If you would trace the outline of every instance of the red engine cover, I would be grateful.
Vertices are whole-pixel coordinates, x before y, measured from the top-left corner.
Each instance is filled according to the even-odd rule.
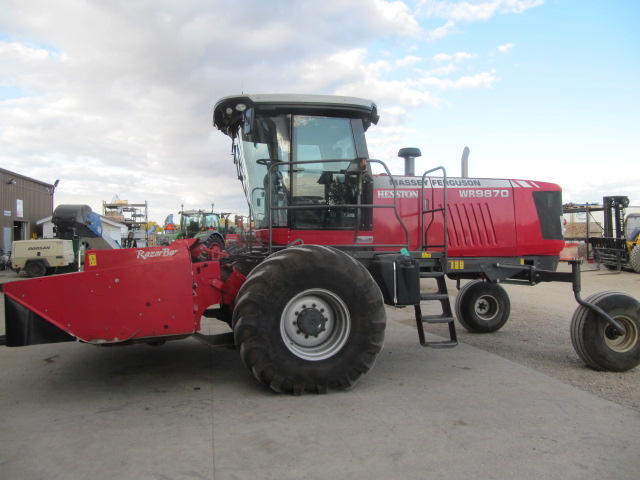
[[[559,185],[544,182],[501,179],[447,178],[448,234],[448,252],[450,257],[506,257],[536,255],[558,255],[564,246],[564,240],[543,238],[533,192],[561,192]],[[422,227],[420,218],[422,177],[393,177],[396,188],[388,175],[374,176],[373,205],[394,205],[394,195],[398,196],[399,214],[409,233],[411,250],[419,250],[422,236],[426,245],[444,245],[444,225],[442,213],[425,214]],[[402,244],[406,241],[406,235],[391,208],[373,209],[373,231],[360,231],[357,240],[359,244],[385,245]],[[348,245],[354,242],[354,231],[326,230],[307,231],[277,228],[272,231],[274,244],[286,245],[297,239],[310,243],[329,245]],[[424,209],[442,209],[444,202],[444,179],[433,177],[427,180],[431,183],[424,191]],[[266,230],[257,233],[261,241],[268,241]],[[443,250],[430,246],[429,250]],[[396,248],[379,248],[391,250]]]

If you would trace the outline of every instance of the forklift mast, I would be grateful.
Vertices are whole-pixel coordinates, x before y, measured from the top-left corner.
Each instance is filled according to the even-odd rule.
[[[629,198],[626,196],[609,196],[603,197],[604,215],[604,236],[611,238],[624,238],[624,226],[625,210],[629,205]]]

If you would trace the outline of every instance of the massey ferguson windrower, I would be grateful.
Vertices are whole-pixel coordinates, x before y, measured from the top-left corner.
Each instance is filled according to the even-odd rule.
[[[178,240],[169,246],[111,251],[87,251],[84,272],[4,284],[8,346],[77,340],[96,345],[156,344],[193,335],[213,345],[234,345],[257,379],[274,390],[297,394],[349,388],[372,367],[383,345],[386,318],[385,305],[413,307],[421,345],[446,348],[456,345],[456,332],[444,276],[465,281],[455,300],[455,314],[468,331],[483,333],[499,330],[509,318],[510,301],[500,283],[534,284],[551,281],[570,282],[579,305],[571,322],[571,338],[579,356],[594,369],[622,371],[640,364],[640,303],[625,293],[601,292],[583,301],[580,297],[579,263],[575,262],[571,273],[555,272],[563,245],[561,189],[556,185],[540,181],[448,177],[442,167],[414,175],[416,148],[401,149],[399,155],[405,158],[405,175],[394,177],[382,161],[370,159],[364,132],[379,121],[376,104],[359,98],[295,95],[242,95],[220,99],[214,109],[214,126],[231,138],[233,159],[248,202],[259,244],[226,251],[208,238]],[[200,334],[201,317],[215,317],[227,323],[232,331],[217,337]],[[437,342],[426,342],[423,323],[447,323],[451,338]],[[421,282],[434,282],[434,288],[421,289]]]

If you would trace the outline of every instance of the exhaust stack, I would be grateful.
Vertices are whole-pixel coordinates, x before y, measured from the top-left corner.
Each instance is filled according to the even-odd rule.
[[[405,162],[405,176],[415,176],[415,158],[421,156],[421,152],[419,148],[408,147],[400,149],[398,153],[398,157],[404,158]]]
[[[468,160],[470,152],[469,146],[465,146],[462,156],[461,161],[461,177],[464,178],[468,178]]]

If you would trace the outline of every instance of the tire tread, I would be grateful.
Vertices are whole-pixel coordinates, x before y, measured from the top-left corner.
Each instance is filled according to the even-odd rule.
[[[234,338],[243,362],[253,373],[257,380],[276,391],[299,395],[307,391],[323,393],[333,390],[344,390],[354,385],[362,375],[371,369],[383,345],[386,320],[380,291],[368,272],[359,262],[346,254],[332,248],[316,245],[291,247],[278,252],[267,258],[253,270],[239,291],[233,317]],[[366,300],[359,308],[371,313],[368,317],[370,325],[366,344],[361,346],[357,359],[333,377],[327,378],[320,374],[312,380],[283,375],[270,359],[271,339],[264,341],[260,339],[261,307],[272,292],[272,284],[287,285],[290,272],[314,267],[316,265],[339,265],[343,276],[355,280],[360,279],[363,284],[357,285]],[[371,282],[362,282],[365,278],[370,278]],[[345,291],[340,294],[346,296]]]

